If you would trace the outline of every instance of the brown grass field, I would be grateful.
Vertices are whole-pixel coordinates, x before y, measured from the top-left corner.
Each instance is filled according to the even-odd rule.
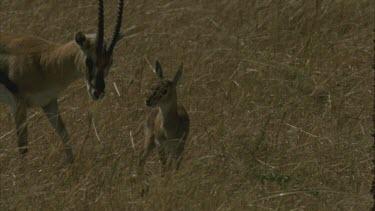
[[[112,69],[107,79],[106,97],[100,103],[89,100],[83,80],[73,83],[62,95],[60,107],[71,138],[76,160],[72,165],[66,164],[61,142],[38,107],[29,111],[29,154],[23,159],[19,156],[12,117],[4,104],[0,104],[0,210],[370,210],[372,203],[371,191],[372,173],[372,74],[374,2],[367,0],[318,0],[314,1],[292,0],[174,0],[138,0],[125,2],[123,29],[135,26],[139,29],[117,45]],[[178,89],[179,99],[186,106],[191,118],[191,130],[180,171],[163,178],[160,174],[160,165],[155,152],[146,163],[146,179],[142,181],[132,179],[143,140],[142,124],[150,109],[143,104],[148,86],[157,79],[150,69],[156,59],[160,60],[167,76],[172,76],[180,63],[184,62],[185,70]],[[94,33],[96,29],[96,0],[0,0],[0,31],[36,35],[52,41],[63,42],[73,40],[76,32]],[[114,23],[116,0],[106,0],[105,5],[106,36],[110,35]],[[149,190],[142,198],[140,193],[147,186]]]

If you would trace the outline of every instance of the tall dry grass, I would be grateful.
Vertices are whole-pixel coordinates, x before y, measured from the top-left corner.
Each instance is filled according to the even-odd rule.
[[[107,96],[100,102],[94,103],[89,100],[82,81],[75,82],[63,95],[60,106],[74,147],[76,161],[72,166],[64,163],[60,141],[38,108],[29,111],[29,153],[25,159],[21,159],[16,148],[16,137],[9,109],[1,104],[0,123],[0,210],[275,210],[368,210],[373,202],[370,193],[372,163],[371,144],[372,73],[371,69],[374,2],[362,0],[335,1],[269,0],[262,1],[232,0],[205,1],[201,0],[158,0],[127,1],[123,28],[137,26],[140,30],[120,43],[115,50],[115,62],[107,80]],[[155,79],[148,62],[153,64],[156,58],[161,61],[167,74],[173,74],[179,63],[184,61],[185,71],[179,89],[179,99],[187,108],[191,117],[191,132],[180,171],[166,179],[161,178],[157,156],[153,156],[146,165],[148,179],[142,182],[131,180],[139,151],[143,141],[143,134],[138,132],[149,110],[144,106],[143,99],[149,84]],[[33,35],[60,42],[71,40],[77,31],[95,32],[96,20],[96,2],[85,0],[46,0],[1,0],[0,5],[0,30]],[[105,21],[108,37],[114,24],[115,0],[105,1]],[[147,185],[150,191],[142,198],[139,193]]]

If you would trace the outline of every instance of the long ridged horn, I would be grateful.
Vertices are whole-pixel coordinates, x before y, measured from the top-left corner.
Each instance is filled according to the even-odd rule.
[[[104,12],[103,0],[98,0],[98,26],[96,38],[96,44],[97,55],[101,55],[103,51],[103,47],[104,33],[104,17],[103,10]]]
[[[122,21],[123,10],[124,0],[118,0],[118,6],[116,22],[115,26],[110,43],[110,44],[107,51],[109,54],[110,55],[111,55],[114,48],[118,40],[119,35]]]

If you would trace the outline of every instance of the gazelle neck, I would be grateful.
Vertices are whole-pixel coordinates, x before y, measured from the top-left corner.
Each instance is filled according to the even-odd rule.
[[[174,120],[178,119],[177,101],[177,97],[176,97],[167,104],[165,104],[159,107],[159,111],[161,114],[163,118],[163,123],[168,125],[169,124],[169,120]],[[173,124],[174,121],[170,122]]]
[[[83,61],[84,59],[84,55],[78,45],[73,41],[67,43],[56,46],[53,50],[47,52],[42,55],[42,59],[43,63],[50,72],[50,74],[55,76],[56,82],[63,83],[60,85],[68,86],[72,82],[76,80],[82,76],[82,71],[84,67]]]

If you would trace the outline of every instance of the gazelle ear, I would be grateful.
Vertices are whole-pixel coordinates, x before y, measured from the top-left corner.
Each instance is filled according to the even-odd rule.
[[[178,84],[177,83],[180,79],[182,75],[183,69],[183,64],[182,62],[178,69],[174,77],[173,82],[174,84]]]
[[[79,46],[83,47],[86,40],[86,36],[81,32],[77,32],[75,36],[75,41]]]
[[[156,60],[156,64],[154,72],[155,72],[157,76],[161,79],[163,79],[163,71],[161,65],[158,60]]]

